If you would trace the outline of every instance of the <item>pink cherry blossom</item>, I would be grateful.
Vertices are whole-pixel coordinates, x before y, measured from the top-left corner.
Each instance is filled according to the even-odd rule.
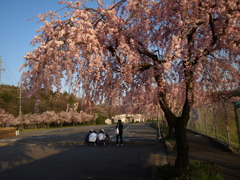
[[[105,6],[102,1],[98,1],[100,6],[96,9],[83,7],[84,1],[79,0],[77,9],[71,2],[60,2],[68,6],[69,16],[61,20],[56,14],[48,13],[38,16],[43,25],[37,32],[41,33],[33,39],[32,43],[38,47],[25,55],[26,63],[22,66],[30,69],[23,75],[23,85],[33,94],[42,88],[49,90],[55,88],[60,91],[64,82],[76,92],[81,91],[89,107],[94,103],[116,103],[124,106],[130,110],[136,108],[141,105],[143,107],[156,106],[156,101],[163,112],[170,128],[175,128],[177,145],[181,152],[176,161],[176,165],[182,172],[188,165],[188,149],[185,130],[191,108],[200,101],[204,102],[204,97],[198,97],[212,92],[239,89],[239,81],[240,77],[239,70],[240,66],[239,55],[240,23],[239,4],[237,0],[220,0],[216,1],[204,0],[173,0],[169,1],[135,0],[129,1],[119,0]]]

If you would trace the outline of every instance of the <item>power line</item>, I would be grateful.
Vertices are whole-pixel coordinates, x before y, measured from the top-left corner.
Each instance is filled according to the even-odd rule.
[[[7,72],[6,70],[7,74],[6,78],[7,78],[11,81],[12,81],[13,84],[16,84],[20,81],[16,80],[16,75],[13,73],[12,72],[5,62],[3,62],[5,67],[7,68]],[[9,74],[9,79],[8,77]]]
[[[2,58],[0,55],[0,86],[1,84],[1,75],[2,71],[6,71],[6,69],[3,69],[2,66],[2,61],[3,63]]]

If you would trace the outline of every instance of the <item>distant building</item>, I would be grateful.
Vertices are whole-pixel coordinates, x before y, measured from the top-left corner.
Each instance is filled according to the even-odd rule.
[[[106,119],[105,122],[105,124],[112,124],[112,120],[110,119]]]
[[[119,122],[117,121],[120,120],[124,123],[132,123],[139,122],[143,122],[145,121],[142,115],[140,114],[119,114],[121,115],[117,115],[113,117],[114,124],[115,123]]]

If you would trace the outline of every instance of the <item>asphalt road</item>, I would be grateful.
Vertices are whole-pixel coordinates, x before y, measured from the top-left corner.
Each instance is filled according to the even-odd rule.
[[[149,179],[152,166],[165,163],[164,154],[159,154],[159,148],[156,144],[156,130],[144,124],[125,124],[123,137],[124,141],[124,146],[120,147],[115,145],[114,125],[88,126],[42,130],[26,132],[22,133],[18,136],[4,139],[0,139],[0,180],[43,180],[52,180],[56,179],[60,180],[79,179],[129,179],[133,180],[137,179]],[[98,131],[103,128],[111,136],[111,142],[105,146],[88,146],[83,143],[85,136],[90,129]]]

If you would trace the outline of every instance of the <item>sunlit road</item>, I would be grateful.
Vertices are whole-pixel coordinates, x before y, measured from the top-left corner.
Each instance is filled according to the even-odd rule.
[[[115,146],[114,125],[86,126],[67,128],[52,129],[24,132],[18,136],[10,138],[0,139],[0,169],[0,180],[7,179],[72,179],[148,179],[150,174],[151,166],[155,165],[156,157],[156,130],[144,124],[124,124],[124,147],[119,147]],[[111,136],[111,142],[106,146],[89,146],[83,144],[86,133],[91,129],[98,131],[103,128]]]

